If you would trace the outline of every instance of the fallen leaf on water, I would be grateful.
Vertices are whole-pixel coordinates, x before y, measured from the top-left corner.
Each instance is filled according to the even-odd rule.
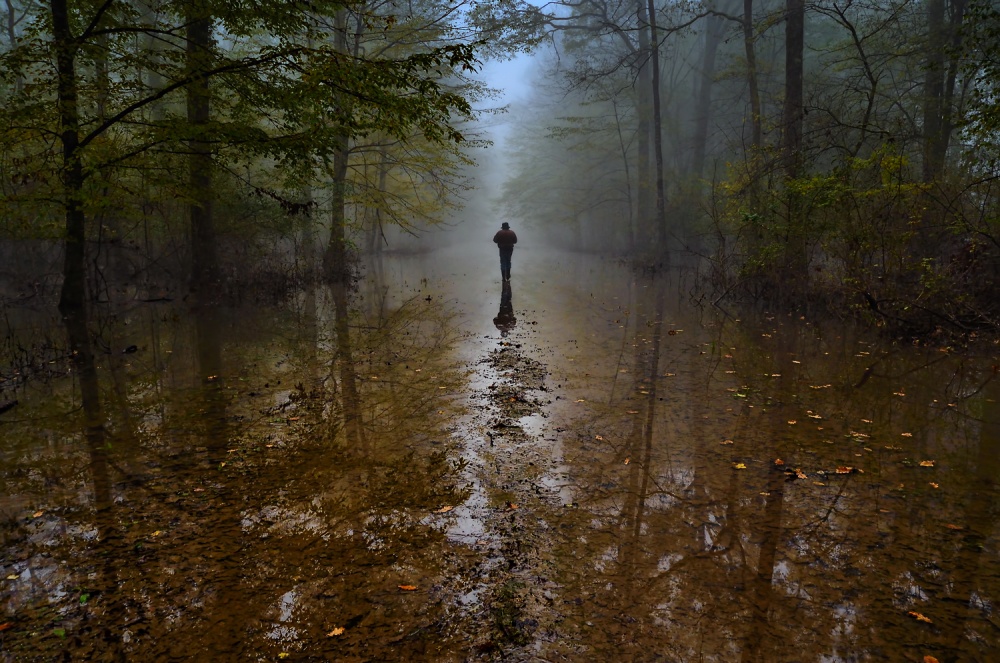
[[[811,414],[810,413],[809,418],[817,419],[821,419],[824,418],[820,415],[816,414]]]
[[[295,417],[290,417],[287,419],[289,422],[293,422],[301,420],[299,419],[301,418],[297,416]]]
[[[630,458],[626,458],[624,461],[624,464],[627,465],[629,464],[630,460]]]
[[[595,435],[595,439],[598,440],[602,440],[604,439],[603,436],[599,435]]]
[[[798,479],[806,479],[807,475],[798,468],[796,468],[795,472]]]
[[[932,623],[931,619],[918,612],[910,611],[906,614],[913,617],[919,621],[927,623]]]
[[[15,574],[11,574],[6,577],[6,580],[16,580],[20,577],[19,576]]]
[[[398,589],[405,591],[413,591],[417,589],[417,587],[413,585],[398,585]]]
[[[832,386],[831,384],[826,384],[824,385],[810,385],[811,390],[812,389],[821,389],[828,388]]]
[[[795,420],[788,420],[787,424],[788,423],[790,425],[794,425],[798,422]]]
[[[638,411],[636,410],[627,410],[626,413],[629,414],[638,414]]]
[[[813,485],[820,486],[824,486],[827,485],[823,482],[818,481],[814,481],[813,484]]]
[[[745,469],[747,467],[745,463],[734,463],[733,465],[734,469],[740,470]]]
[[[838,474],[849,474],[853,472],[854,468],[850,466],[838,466],[835,471]]]
[[[929,485],[934,488],[937,489],[939,488],[939,484],[934,482],[930,482]]]
[[[934,467],[935,463],[935,461],[931,460],[922,460],[924,461],[920,461],[919,466],[924,467]]]
[[[515,510],[519,508],[518,504],[508,501],[505,505],[509,508],[507,509]]]
[[[913,436],[912,433],[907,432],[903,432],[902,434],[901,432],[901,436],[906,437],[911,437]]]
[[[42,516],[46,512],[42,511],[38,511],[32,514],[32,518],[38,518]]]
[[[0,632],[13,628],[14,624],[10,622],[5,622],[7,623],[0,624]]]
[[[906,396],[905,392],[901,391],[897,392],[893,392],[893,396],[894,395],[902,397]]]
[[[929,655],[925,655],[922,660],[922,663],[940,663],[938,659],[936,657]]]
[[[577,399],[573,402],[578,403],[586,402],[585,401],[585,399]]]
[[[285,659],[290,658],[291,654],[287,652],[280,652],[278,656],[279,659]]]
[[[865,419],[860,420],[864,423],[868,423],[869,424],[873,423],[872,420],[866,419]]]
[[[720,444],[725,445],[729,445],[734,444],[734,441],[730,439],[725,439],[727,440],[723,440]]]
[[[328,633],[327,632],[327,637],[332,637],[342,635],[345,631],[345,627],[337,627]]]
[[[677,374],[673,373],[666,373],[665,372],[664,377],[673,377]]]
[[[781,466],[785,464],[783,460],[779,458],[774,461],[774,465],[779,466]]]
[[[963,530],[964,528],[960,526],[953,524],[950,523],[945,525],[948,529],[955,530]]]
[[[156,537],[162,535],[164,531],[160,530],[155,530],[157,531],[152,532],[150,536],[152,537]]]
[[[437,510],[433,511],[433,513],[442,514],[442,513],[446,513],[454,509],[454,506],[444,506]]]

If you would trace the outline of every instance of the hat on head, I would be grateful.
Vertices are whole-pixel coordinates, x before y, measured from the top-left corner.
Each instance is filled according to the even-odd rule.
[[[509,229],[510,227],[510,226],[508,222],[503,222],[502,225],[502,229]]]

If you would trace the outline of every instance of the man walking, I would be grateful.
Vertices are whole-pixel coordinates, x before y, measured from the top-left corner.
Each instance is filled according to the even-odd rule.
[[[514,246],[517,242],[517,236],[510,228],[509,223],[503,221],[501,229],[494,236],[493,241],[498,245],[500,257],[502,277],[504,281],[510,281],[511,259]]]

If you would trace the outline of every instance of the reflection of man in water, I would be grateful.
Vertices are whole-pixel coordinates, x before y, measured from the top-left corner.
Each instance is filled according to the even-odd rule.
[[[506,337],[516,324],[516,319],[513,313],[511,285],[508,280],[504,280],[502,288],[502,293],[499,311],[497,316],[493,320],[494,324],[501,332],[501,336]]]
[[[498,245],[500,257],[502,277],[504,281],[510,281],[511,262],[511,258],[514,246],[517,242],[517,236],[510,228],[509,223],[504,222],[501,229],[494,236],[493,241]]]

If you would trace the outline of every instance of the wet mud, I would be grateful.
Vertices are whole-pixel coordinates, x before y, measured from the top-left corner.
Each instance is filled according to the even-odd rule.
[[[804,314],[749,312],[742,318],[697,303],[697,272],[686,269],[652,278],[588,257],[517,250],[511,282],[480,268],[487,260],[465,250],[394,258],[370,265],[357,288],[308,288],[281,306],[186,308],[178,302],[93,310],[86,321],[45,320],[43,312],[7,311],[9,349],[44,339],[45,365],[8,356],[0,402],[18,402],[0,416],[0,660],[439,661],[763,661],[990,660],[1000,641],[994,604],[1000,586],[997,517],[1000,438],[996,345],[936,349],[893,343]]]

